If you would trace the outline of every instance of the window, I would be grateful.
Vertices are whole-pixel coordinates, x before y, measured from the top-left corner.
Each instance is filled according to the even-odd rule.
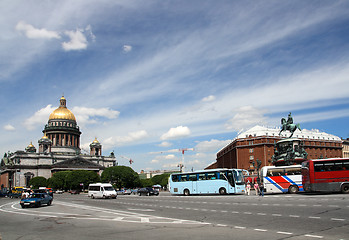
[[[188,176],[188,180],[191,181],[197,181],[197,175],[195,174],[191,174],[189,175]]]
[[[253,153],[254,151],[253,147],[252,149],[251,147],[249,150],[250,153]]]
[[[214,173],[207,173],[207,180],[212,180],[217,179],[216,173],[212,172]]]
[[[254,160],[254,156],[250,156],[249,158],[250,160]]]

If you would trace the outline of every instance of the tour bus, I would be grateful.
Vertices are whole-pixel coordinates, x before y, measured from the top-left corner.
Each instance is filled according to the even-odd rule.
[[[332,158],[330,159],[315,159],[306,161],[302,163],[302,167],[303,185],[306,192],[314,192],[318,191],[327,192],[336,192],[349,193],[349,158]]]
[[[96,183],[92,184],[89,184],[88,191],[88,197],[91,197],[92,199],[97,198],[114,198],[114,200],[117,196],[117,194],[115,190],[111,184],[105,183]]]
[[[303,191],[301,168],[301,165],[292,165],[290,166],[278,166],[280,167],[272,166],[266,166],[262,167],[260,173],[265,193],[298,193],[299,191]]]
[[[169,180],[169,188],[171,194],[183,194],[187,196],[193,194],[225,194],[240,193],[244,193],[245,189],[245,183],[244,179],[243,170],[239,169],[211,169],[205,170],[183,173],[175,173],[170,175]]]

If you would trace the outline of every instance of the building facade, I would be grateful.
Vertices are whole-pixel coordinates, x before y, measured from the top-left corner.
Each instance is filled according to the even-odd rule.
[[[90,170],[101,174],[104,169],[116,165],[116,160],[113,152],[108,156],[102,156],[102,146],[96,138],[90,145],[90,154],[82,154],[80,150],[80,138],[81,132],[77,124],[75,116],[66,106],[66,100],[63,96],[60,100],[60,106],[50,114],[48,122],[45,126],[43,132],[43,137],[38,140],[38,151],[32,143],[27,146],[24,151],[19,150],[13,153],[6,153],[1,162],[1,172],[0,183],[1,187],[10,188],[16,186],[20,186],[29,187],[29,182],[31,178],[39,176],[50,178],[55,173],[59,171],[74,170]]]
[[[245,169],[252,173],[256,170],[256,162],[257,160],[261,161],[261,167],[265,166],[272,165],[272,158],[274,154],[274,146],[277,141],[288,138],[287,133],[282,133],[279,137],[280,128],[269,128],[260,126],[256,126],[240,134],[229,144],[220,150],[217,154],[216,162],[206,168],[238,168]],[[304,129],[301,131],[297,130],[294,134],[294,137],[301,140],[304,148],[308,155],[308,159],[342,157],[342,141],[339,137],[316,130],[308,130]]]
[[[345,139],[343,139],[343,142],[342,147],[343,145],[342,154],[343,152],[342,157],[345,158],[349,158],[349,138]]]

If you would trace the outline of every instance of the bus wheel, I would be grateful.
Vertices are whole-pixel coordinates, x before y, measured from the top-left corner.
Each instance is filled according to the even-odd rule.
[[[220,196],[221,195],[225,195],[226,193],[226,189],[224,188],[220,188],[219,191]]]
[[[341,192],[345,194],[348,194],[349,192],[349,184],[343,184],[341,187]]]
[[[189,196],[190,195],[190,191],[187,189],[186,188],[183,192],[185,196]]]
[[[298,193],[299,190],[297,186],[293,185],[291,185],[288,190],[289,193],[294,194]]]

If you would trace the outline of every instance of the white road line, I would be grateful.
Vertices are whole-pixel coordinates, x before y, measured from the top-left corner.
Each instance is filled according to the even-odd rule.
[[[333,221],[345,221],[345,219],[333,218],[330,219]]]
[[[141,222],[143,223],[146,222],[150,222],[149,219],[150,218],[141,218]]]
[[[307,237],[318,238],[323,238],[323,236],[315,235],[305,234],[307,235],[303,235]]]
[[[272,216],[283,216],[280,214],[272,214]]]
[[[232,211],[231,213],[239,214],[238,213],[240,212],[236,211]]]
[[[329,205],[329,207],[339,207],[339,205]]]
[[[268,230],[264,229],[254,229],[255,231],[266,232]]]
[[[301,217],[298,215],[289,215],[289,217],[297,218]]]
[[[259,215],[264,216],[268,214],[264,213],[257,213],[257,215]]]
[[[313,216],[309,216],[309,218],[314,219],[320,219],[322,217]]]
[[[248,214],[249,215],[253,213],[251,212],[243,212],[244,214]]]
[[[315,207],[321,207],[323,205],[312,205]]]
[[[234,226],[234,228],[239,229],[246,229],[246,227],[236,226]]]
[[[278,233],[278,234],[291,235],[294,233],[286,232],[282,232],[280,231],[276,233]]]

